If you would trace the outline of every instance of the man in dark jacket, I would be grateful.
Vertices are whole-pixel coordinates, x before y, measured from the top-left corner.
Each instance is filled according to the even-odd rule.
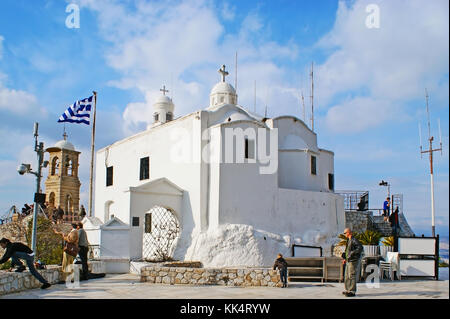
[[[6,249],[6,252],[0,260],[0,264],[3,264],[11,258],[11,266],[17,265],[18,267],[15,272],[21,272],[25,270],[25,266],[23,264],[19,259],[24,259],[26,262],[28,267],[31,274],[42,283],[41,289],[45,289],[51,286],[39,273],[35,268],[33,263],[34,259],[34,254],[32,250],[27,246],[19,242],[12,243],[9,239],[3,237],[0,241],[0,246],[4,249]]]
[[[344,259],[343,263],[346,265],[344,278],[345,290],[343,293],[346,297],[351,297],[355,296],[356,292],[356,285],[359,280],[361,259],[363,251],[363,246],[356,238],[352,236],[352,232],[350,228],[346,228],[344,231],[344,235],[348,238],[347,242],[346,249],[342,256]]]
[[[280,278],[283,284],[282,287],[283,288],[287,287],[287,263],[283,257],[282,254],[278,254],[273,267],[273,270],[276,270],[278,268],[280,272]]]
[[[397,236],[398,225],[398,216],[399,210],[398,206],[397,206],[394,212],[389,216],[389,220],[392,230],[393,236]]]
[[[79,248],[79,252],[78,254],[80,257],[82,265],[82,273],[81,280],[88,280],[89,276],[88,264],[88,260],[89,244],[86,232],[83,228],[83,224],[81,221],[77,223],[77,228],[79,241],[78,242]]]

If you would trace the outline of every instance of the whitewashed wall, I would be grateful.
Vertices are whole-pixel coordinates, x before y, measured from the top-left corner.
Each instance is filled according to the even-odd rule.
[[[104,221],[113,214],[130,226],[130,258],[142,257],[142,235],[144,224],[144,214],[157,204],[176,210],[182,230],[174,258],[197,260],[211,264],[223,264],[256,265],[273,259],[273,254],[280,250],[285,251],[293,242],[329,245],[330,237],[342,231],[344,224],[343,202],[338,196],[328,192],[328,173],[334,171],[332,152],[318,150],[316,134],[308,129],[301,121],[292,117],[284,117],[267,121],[268,126],[278,127],[278,141],[286,147],[302,141],[310,149],[317,153],[318,176],[310,176],[310,155],[304,152],[285,157],[283,152],[278,158],[278,171],[273,174],[260,174],[260,163],[226,164],[200,162],[203,147],[210,143],[224,155],[224,128],[231,127],[252,128],[256,130],[264,125],[254,123],[252,119],[241,111],[233,111],[233,107],[227,106],[215,112],[200,111],[140,133],[111,145],[97,152],[96,163],[95,204],[95,216]],[[183,190],[182,199],[130,191],[130,187],[142,187],[147,183],[163,176]],[[173,162],[174,144],[184,146],[193,153],[186,163]],[[150,179],[139,181],[140,158],[150,156]],[[229,241],[235,256],[228,261],[225,253],[216,258],[214,251],[225,240]],[[253,253],[246,257],[247,261],[231,261],[245,254],[245,246],[238,243],[250,238],[255,242]],[[114,180],[112,186],[106,187],[106,166],[114,166]],[[173,137],[175,127],[190,132],[187,143],[183,136]],[[211,139],[201,140],[201,133],[209,127]],[[140,217],[139,227],[132,227],[132,217]],[[233,234],[234,229],[246,229],[245,234]],[[279,172],[283,172],[280,185],[295,189],[279,188]],[[316,192],[305,191],[300,189],[317,190]],[[217,232],[223,234],[217,237]]]

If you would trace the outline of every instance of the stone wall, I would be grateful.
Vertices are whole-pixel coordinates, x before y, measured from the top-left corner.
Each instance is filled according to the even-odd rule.
[[[42,284],[28,271],[20,273],[4,271],[0,271],[0,295],[3,295],[15,292],[23,291],[29,289],[35,288],[39,288]],[[48,266],[47,269],[37,271],[51,284],[57,283],[60,279],[60,266]]]
[[[281,287],[282,285],[278,271],[267,268],[248,268],[244,269],[230,268],[199,268],[146,266],[141,269],[141,282],[169,284],[204,285],[242,286],[254,286]]]
[[[20,273],[6,271],[4,270],[0,270],[0,295],[3,295],[23,291],[29,289],[39,288],[42,285],[28,270]],[[54,284],[60,281],[61,275],[61,266],[53,265],[48,265],[46,269],[38,270],[38,271],[49,283]],[[88,261],[89,271],[92,273],[104,273],[105,267],[105,263],[102,261]],[[81,265],[78,266],[81,268]]]
[[[345,223],[346,227],[347,227],[351,228],[353,232],[359,232],[357,233],[363,232],[369,229],[369,230],[373,230],[374,229],[373,220],[373,212],[371,211],[345,211],[345,218],[346,222]]]

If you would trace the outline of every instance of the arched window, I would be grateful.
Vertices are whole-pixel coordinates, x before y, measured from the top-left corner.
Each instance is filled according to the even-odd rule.
[[[68,158],[67,159],[67,163],[66,161],[67,169],[67,176],[73,176],[73,163],[72,159]]]
[[[59,165],[59,161],[58,157],[54,157],[52,161],[51,171],[51,175],[58,175]]]
[[[51,207],[55,207],[55,193],[53,192],[51,192],[49,196],[49,203]]]
[[[64,164],[62,170],[62,175],[65,176],[71,176],[72,174],[72,161],[70,157],[68,156],[66,156],[64,160]]]
[[[68,216],[69,215],[73,214],[73,200],[71,195],[69,194],[66,195],[65,204],[65,212]]]
[[[105,202],[104,209],[104,220],[105,224],[106,222],[114,217],[114,212],[113,214],[114,209],[110,209],[113,207],[114,203],[114,201],[109,200]]]
[[[171,112],[167,112],[166,117],[166,122],[171,121],[173,118],[173,114]]]

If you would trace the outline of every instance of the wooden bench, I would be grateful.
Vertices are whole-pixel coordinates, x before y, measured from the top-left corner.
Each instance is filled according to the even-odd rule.
[[[341,258],[337,257],[286,257],[285,259],[288,265],[288,281],[326,281],[333,280],[341,282],[343,279],[343,267]]]

